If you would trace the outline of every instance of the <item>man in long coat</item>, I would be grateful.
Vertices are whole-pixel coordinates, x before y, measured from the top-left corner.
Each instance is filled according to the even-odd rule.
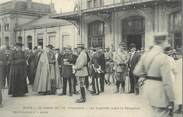
[[[130,43],[130,56],[128,62],[129,74],[130,80],[130,84],[131,88],[130,89],[130,93],[135,93],[137,96],[139,94],[138,81],[138,77],[133,74],[133,71],[140,58],[141,54],[141,53],[136,51],[136,46],[133,42],[131,45]]]
[[[56,62],[55,56],[51,49],[52,47],[52,45],[48,45],[46,50],[43,51],[40,57],[37,69],[35,78],[33,87],[33,91],[38,92],[40,94],[46,95],[47,94],[55,94],[56,92],[56,88],[60,86],[57,86],[61,84],[60,83],[62,82],[58,83],[60,76],[58,64],[58,62]]]
[[[170,117],[172,116],[174,97],[173,86],[171,74],[171,70],[170,65],[168,60],[168,56],[163,52],[164,48],[168,46],[168,41],[166,37],[166,35],[162,34],[158,34],[160,35],[156,35],[154,40],[155,44],[153,48],[149,51],[143,54],[140,60],[135,68],[133,73],[138,76],[140,77],[140,82],[143,82],[140,84],[144,84],[143,87],[143,92],[144,94],[147,98],[151,107],[152,107],[152,117]]]
[[[29,80],[29,84],[31,84],[31,86],[34,82],[35,77],[38,64],[39,59],[42,52],[42,47],[40,46],[37,47],[36,46],[32,52],[31,51],[28,57],[28,61],[27,59],[28,63],[28,69],[29,75],[28,73],[29,77],[28,75]]]
[[[10,70],[10,78],[9,91],[9,95],[12,95],[13,97],[24,96],[27,92],[28,94],[28,89],[26,80],[27,76],[26,69],[27,68],[26,63],[26,56],[24,52],[23,50],[22,52],[22,45],[21,43],[17,43],[16,45],[16,49],[12,52],[10,59],[10,65],[11,63]]]
[[[85,81],[85,77],[88,76],[88,69],[87,67],[88,63],[87,59],[88,60],[86,52],[84,49],[84,45],[82,44],[78,44],[78,49],[77,47],[79,54],[79,55],[76,61],[76,63],[73,67],[74,70],[76,71],[75,76],[78,77],[79,81],[81,94],[81,98],[76,101],[76,103],[82,103],[86,101],[86,96],[84,83]]]

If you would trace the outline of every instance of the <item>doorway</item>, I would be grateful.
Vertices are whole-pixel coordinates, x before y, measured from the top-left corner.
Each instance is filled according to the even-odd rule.
[[[140,50],[142,46],[142,35],[138,34],[134,35],[127,35],[127,47],[129,47],[131,43],[134,43],[136,46],[138,51],[139,50]]]

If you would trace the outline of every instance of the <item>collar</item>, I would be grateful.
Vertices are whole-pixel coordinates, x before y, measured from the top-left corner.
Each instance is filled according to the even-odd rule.
[[[152,48],[158,51],[163,52],[163,48],[160,46],[156,45]]]

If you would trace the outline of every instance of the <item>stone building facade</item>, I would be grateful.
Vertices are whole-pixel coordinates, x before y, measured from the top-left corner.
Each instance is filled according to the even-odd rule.
[[[180,48],[182,44],[182,33],[181,29],[182,24],[181,9],[181,0],[80,0],[80,9],[73,12],[59,14],[52,16],[52,18],[59,19],[64,19],[68,21],[73,23],[77,28],[79,33],[77,34],[80,36],[79,41],[85,44],[87,48],[94,47],[110,48],[117,49],[120,42],[126,43],[127,47],[128,47],[130,43],[135,43],[138,49],[144,48],[147,49],[153,44],[153,38],[154,34],[160,32],[167,33],[171,40],[171,43],[174,48]]]
[[[20,25],[27,23],[36,19],[40,17],[45,15],[52,14],[56,13],[54,9],[54,8],[53,4],[48,5],[48,4],[37,3],[33,2],[30,0],[24,0],[26,1],[20,0],[22,1],[16,0],[11,0],[11,1],[0,4],[0,44],[2,45],[12,46],[15,44],[16,40],[16,32],[15,28]]]
[[[44,16],[40,18],[31,22],[21,25],[16,28],[16,37],[17,41],[20,41],[25,44],[23,45],[31,49],[36,46],[40,45],[40,46],[44,47],[49,44],[51,44],[56,48],[62,48],[66,46],[70,46],[74,48],[76,46],[77,40],[77,29],[70,23],[66,21],[62,20],[50,19],[49,17],[51,16]]]

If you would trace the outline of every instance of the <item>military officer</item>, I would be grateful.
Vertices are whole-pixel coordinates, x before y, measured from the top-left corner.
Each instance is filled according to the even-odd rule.
[[[119,88],[121,84],[121,87],[122,91],[120,92],[124,92],[125,88],[125,81],[127,69],[127,65],[128,55],[126,51],[125,50],[125,46],[127,46],[123,43],[122,43],[118,46],[120,46],[116,53],[114,55],[114,60],[115,70],[116,86],[116,92],[114,93],[119,93]]]
[[[91,60],[92,68],[92,87],[93,91],[90,93],[94,95],[99,95],[100,93],[99,88],[99,84],[100,74],[101,70],[99,71],[98,69],[101,67],[98,62],[99,62],[98,59],[99,57],[98,52],[95,52],[98,50],[94,49],[93,50],[93,55]]]
[[[63,83],[63,90],[62,95],[66,95],[67,85],[67,81],[69,84],[69,96],[72,96],[72,75],[73,77],[72,73],[73,69],[72,71],[73,58],[71,48],[72,47],[68,46],[66,47],[65,48],[65,52],[63,56],[63,61],[62,59],[63,63],[62,69]]]
[[[147,98],[151,107],[152,107],[152,117],[168,117],[172,116],[173,105],[174,97],[171,74],[171,70],[170,65],[168,62],[168,57],[167,55],[163,53],[164,48],[168,46],[168,41],[165,34],[159,34],[154,36],[154,40],[155,44],[152,49],[145,53],[143,55],[135,68],[133,72],[134,74],[140,77],[139,83],[140,82],[142,82],[143,86],[143,92],[144,94]]]
[[[88,62],[87,59],[88,61],[86,50],[85,52],[84,45],[82,44],[78,44],[77,50],[78,50],[79,55],[76,61],[76,63],[73,67],[73,68],[76,72],[75,75],[79,80],[81,94],[81,98],[76,101],[76,103],[82,103],[86,101],[85,87],[84,84],[86,76],[88,76],[88,70],[87,66]]]

